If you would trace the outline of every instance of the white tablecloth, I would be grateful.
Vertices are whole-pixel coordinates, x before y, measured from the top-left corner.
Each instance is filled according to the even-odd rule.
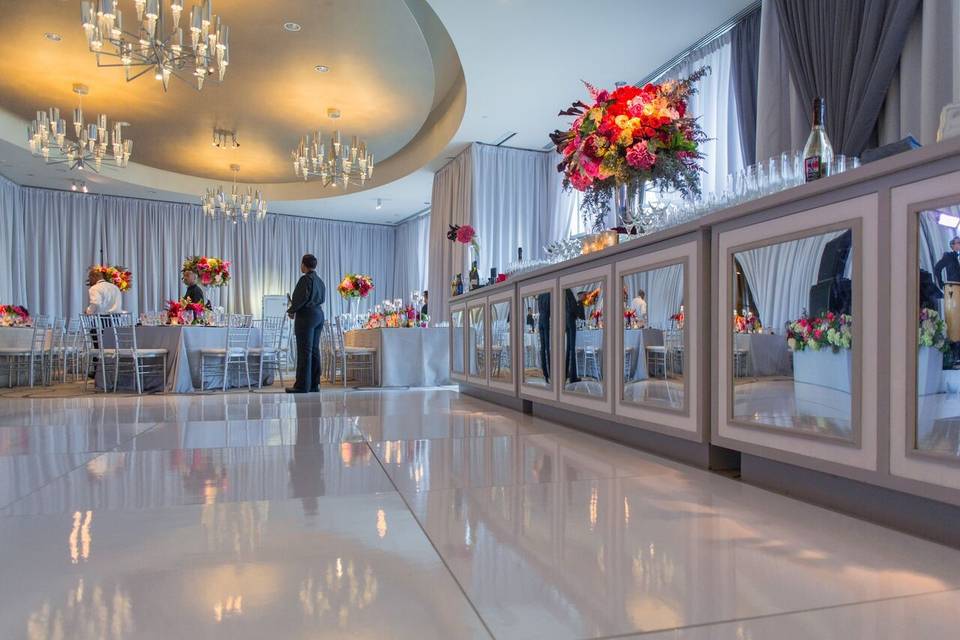
[[[139,326],[136,330],[138,348],[164,348],[168,351],[165,387],[168,392],[187,393],[201,389],[201,349],[225,348],[227,328],[221,327],[187,326]],[[246,386],[245,373],[239,367],[231,366],[228,387]],[[208,390],[222,387],[222,377],[209,374],[203,382]],[[144,390],[157,390],[160,386],[160,379],[148,375],[144,381]],[[117,388],[134,389],[132,374],[121,375]],[[261,347],[260,328],[253,328],[250,335],[250,347]],[[250,362],[251,384],[255,385],[259,364],[256,356],[252,356]],[[265,375],[265,384],[272,384],[272,375]],[[105,336],[105,346],[109,348],[112,339]]]
[[[658,329],[647,328],[643,329],[624,329],[624,358],[626,358],[626,351],[629,347],[634,349],[629,369],[626,377],[627,381],[636,381],[648,379],[646,347],[651,346],[664,346],[664,340],[663,331]]]
[[[787,346],[787,339],[783,336],[772,334],[744,334],[736,333],[734,337],[734,350],[747,352],[750,365],[750,374],[755,377],[770,376],[788,376],[792,375],[791,362],[791,356]]]
[[[449,346],[450,332],[449,328],[380,328],[376,329],[350,331],[345,334],[345,344],[350,347],[376,348],[380,385],[385,387],[400,386],[418,387],[444,385],[449,384],[450,358]]]
[[[8,349],[22,349],[26,351],[30,351],[33,334],[33,327],[0,327],[0,348]],[[9,381],[8,368],[0,365],[0,386],[9,386]],[[49,348],[52,335],[48,331],[46,342],[46,346]],[[27,381],[27,375],[21,375],[21,382]]]

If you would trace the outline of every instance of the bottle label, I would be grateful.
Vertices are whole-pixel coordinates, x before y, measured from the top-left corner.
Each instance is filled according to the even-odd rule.
[[[822,164],[820,155],[805,158],[804,163],[805,181],[809,182],[823,177]]]

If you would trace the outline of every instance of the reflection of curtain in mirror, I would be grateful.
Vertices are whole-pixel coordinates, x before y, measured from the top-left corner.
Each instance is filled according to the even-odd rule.
[[[808,308],[810,289],[817,281],[821,259],[826,244],[844,232],[837,231],[740,252],[736,254],[751,288],[762,325],[766,331],[772,330],[779,334],[785,333],[785,323],[797,319]],[[850,274],[854,254],[852,250],[844,272]]]
[[[627,291],[626,303],[628,307],[640,289],[644,291],[647,305],[648,325],[653,328],[668,329],[672,326],[670,317],[678,312],[683,300],[683,265],[678,264],[626,276],[624,280]]]

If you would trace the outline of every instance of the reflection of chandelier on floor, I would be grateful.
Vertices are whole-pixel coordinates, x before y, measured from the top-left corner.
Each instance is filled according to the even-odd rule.
[[[204,0],[202,6],[194,5],[189,14],[186,41],[180,21],[184,6],[183,0],[169,0],[169,8],[166,12],[162,9],[161,0],[134,0],[138,24],[134,31],[124,30],[123,16],[117,0],[82,0],[81,5],[81,18],[90,51],[96,54],[98,67],[124,67],[127,82],[131,81],[151,71],[167,91],[171,74],[179,77],[201,90],[208,75],[215,81],[222,82],[229,62],[229,29],[212,11],[212,0]],[[103,56],[120,60],[118,62],[101,62]]]
[[[329,147],[324,144],[320,132],[316,131],[312,138],[308,134],[302,138],[297,149],[292,153],[295,173],[306,181],[312,178],[319,178],[323,186],[341,186],[345,188],[352,184],[361,186],[372,177],[373,167],[373,154],[367,151],[366,143],[354,136],[350,145],[342,145],[340,132],[336,131],[330,138]]]
[[[222,185],[216,190],[208,189],[201,199],[201,203],[204,213],[212,218],[221,217],[231,221],[235,224],[240,221],[246,222],[252,217],[258,221],[265,218],[267,211],[267,204],[260,190],[254,190],[248,186],[246,193],[239,193],[237,185],[237,175],[241,166],[231,163],[230,167],[234,175],[232,187],[230,193],[224,193]]]
[[[129,123],[114,122],[111,130],[105,114],[99,115],[93,123],[85,123],[82,107],[82,96],[88,94],[88,86],[76,83],[72,89],[80,98],[80,104],[73,112],[73,127],[75,139],[68,138],[67,122],[61,117],[59,108],[51,108],[46,112],[37,110],[35,119],[28,125],[28,143],[32,154],[43,157],[48,164],[67,164],[70,169],[83,170],[90,167],[99,173],[104,160],[110,160],[119,168],[127,167],[132,151],[133,141],[122,137],[122,128]]]

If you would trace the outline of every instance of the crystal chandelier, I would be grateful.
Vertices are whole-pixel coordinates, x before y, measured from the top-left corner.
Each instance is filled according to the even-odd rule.
[[[31,153],[42,157],[49,164],[67,164],[70,169],[83,170],[90,167],[97,172],[101,171],[103,160],[109,160],[122,169],[127,166],[132,150],[133,140],[123,138],[122,128],[129,123],[114,122],[111,130],[105,114],[99,115],[93,123],[85,124],[82,106],[82,96],[89,94],[86,85],[75,84],[72,89],[80,98],[80,104],[73,112],[73,124],[75,139],[69,138],[66,121],[61,117],[59,108],[51,108],[46,112],[37,110],[35,119],[28,125],[28,142]]]
[[[200,91],[207,76],[218,82],[222,82],[229,62],[229,27],[221,23],[220,17],[213,14],[211,0],[204,0],[203,5],[194,5],[189,14],[186,41],[180,22],[184,7],[184,0],[169,0],[169,8],[166,12],[162,9],[161,0],[134,0],[137,19],[136,29],[125,31],[122,13],[117,0],[82,0],[81,5],[81,18],[90,51],[96,54],[97,64],[103,67],[124,67],[127,82],[137,79],[152,70],[166,92],[172,74],[196,86]],[[102,62],[101,57],[119,59],[119,62]]]
[[[342,144],[340,131],[335,131],[329,141],[329,147],[324,144],[320,132],[316,131],[312,137],[308,135],[301,138],[298,148],[292,152],[295,174],[306,181],[312,178],[319,178],[323,186],[341,186],[345,188],[352,184],[362,186],[372,175],[374,166],[373,154],[367,151],[366,143],[354,136],[350,145]]]
[[[233,183],[230,193],[224,193],[222,185],[215,190],[208,189],[201,199],[201,203],[204,214],[212,218],[222,217],[229,220],[235,224],[240,221],[246,222],[252,217],[258,221],[265,218],[267,211],[267,203],[260,190],[254,191],[248,186],[246,193],[239,193],[237,185],[237,175],[241,166],[231,163],[230,168],[234,173]]]

